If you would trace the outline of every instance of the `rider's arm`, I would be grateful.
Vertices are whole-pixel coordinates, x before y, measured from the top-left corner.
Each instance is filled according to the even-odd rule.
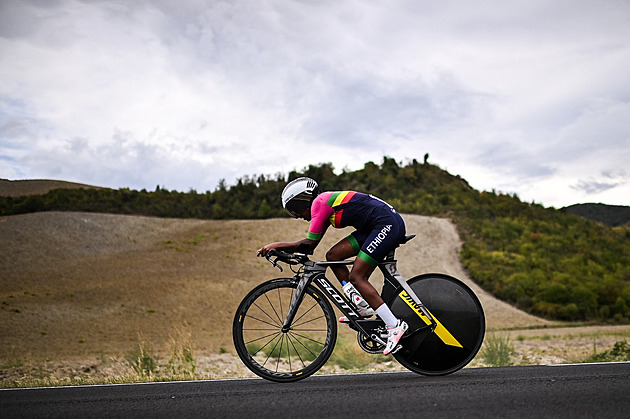
[[[265,256],[269,251],[274,249],[290,251],[295,251],[302,244],[308,244],[310,248],[311,252],[316,248],[330,224],[328,218],[333,211],[331,207],[327,205],[325,199],[328,193],[321,193],[313,202],[310,209],[310,224],[307,238],[292,242],[279,242],[267,244],[258,250],[258,255]]]
[[[277,249],[278,250],[284,250],[292,252],[298,249],[301,244],[308,244],[312,252],[316,248],[319,243],[319,240],[312,240],[304,237],[304,239],[292,242],[277,242],[268,244],[264,246],[257,251],[258,255],[264,256],[271,250]]]
[[[330,225],[329,217],[333,212],[333,208],[326,204],[326,197],[331,193],[321,193],[313,202],[311,208],[311,218],[307,238],[313,241],[319,241],[323,236]]]

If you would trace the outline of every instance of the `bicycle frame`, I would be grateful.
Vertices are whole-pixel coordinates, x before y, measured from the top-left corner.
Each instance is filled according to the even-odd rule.
[[[380,320],[363,319],[354,308],[354,304],[349,301],[346,296],[330,283],[325,274],[328,267],[339,265],[351,265],[355,262],[351,260],[337,261],[328,261],[314,262],[309,260],[304,263],[304,270],[302,274],[297,273],[294,277],[298,284],[295,293],[292,298],[282,329],[283,333],[289,331],[300,303],[304,296],[304,290],[313,282],[327,297],[348,319],[352,328],[382,345],[386,344],[376,331],[377,328],[385,324]],[[378,266],[384,277],[383,289],[381,295],[387,298],[398,289],[402,288],[411,300],[407,302],[422,313],[428,320],[427,326],[418,329],[408,334],[415,333],[428,328],[432,331],[437,327],[437,322],[426,308],[420,299],[407,283],[397,268],[397,262],[394,258],[394,250]]]

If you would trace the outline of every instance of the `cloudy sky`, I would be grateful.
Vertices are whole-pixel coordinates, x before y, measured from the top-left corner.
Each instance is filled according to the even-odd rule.
[[[0,0],[0,179],[58,179],[111,187],[213,191],[221,178],[231,185],[242,175],[286,173],[315,163],[332,162],[336,169],[360,170],[367,161],[381,162],[385,154],[404,164],[429,152],[429,161],[468,180],[475,189],[517,193],[522,200],[558,207],[587,201],[630,206],[630,2],[626,0],[387,0],[82,0]]]

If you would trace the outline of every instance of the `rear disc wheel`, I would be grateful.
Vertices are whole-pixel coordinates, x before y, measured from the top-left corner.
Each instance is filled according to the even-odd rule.
[[[466,366],[477,354],[482,344],[485,333],[485,316],[480,302],[472,290],[460,280],[444,274],[425,274],[410,279],[408,283],[440,325],[431,333],[419,310],[402,289],[388,302],[395,316],[408,322],[409,330],[401,341],[403,348],[393,355],[396,360],[410,370],[425,375],[443,375],[452,373]]]

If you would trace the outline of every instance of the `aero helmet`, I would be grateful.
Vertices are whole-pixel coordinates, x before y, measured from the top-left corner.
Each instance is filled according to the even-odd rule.
[[[287,184],[282,193],[282,203],[284,208],[292,217],[297,218],[310,205],[312,201],[319,193],[318,185],[316,181],[307,177],[300,177]]]

